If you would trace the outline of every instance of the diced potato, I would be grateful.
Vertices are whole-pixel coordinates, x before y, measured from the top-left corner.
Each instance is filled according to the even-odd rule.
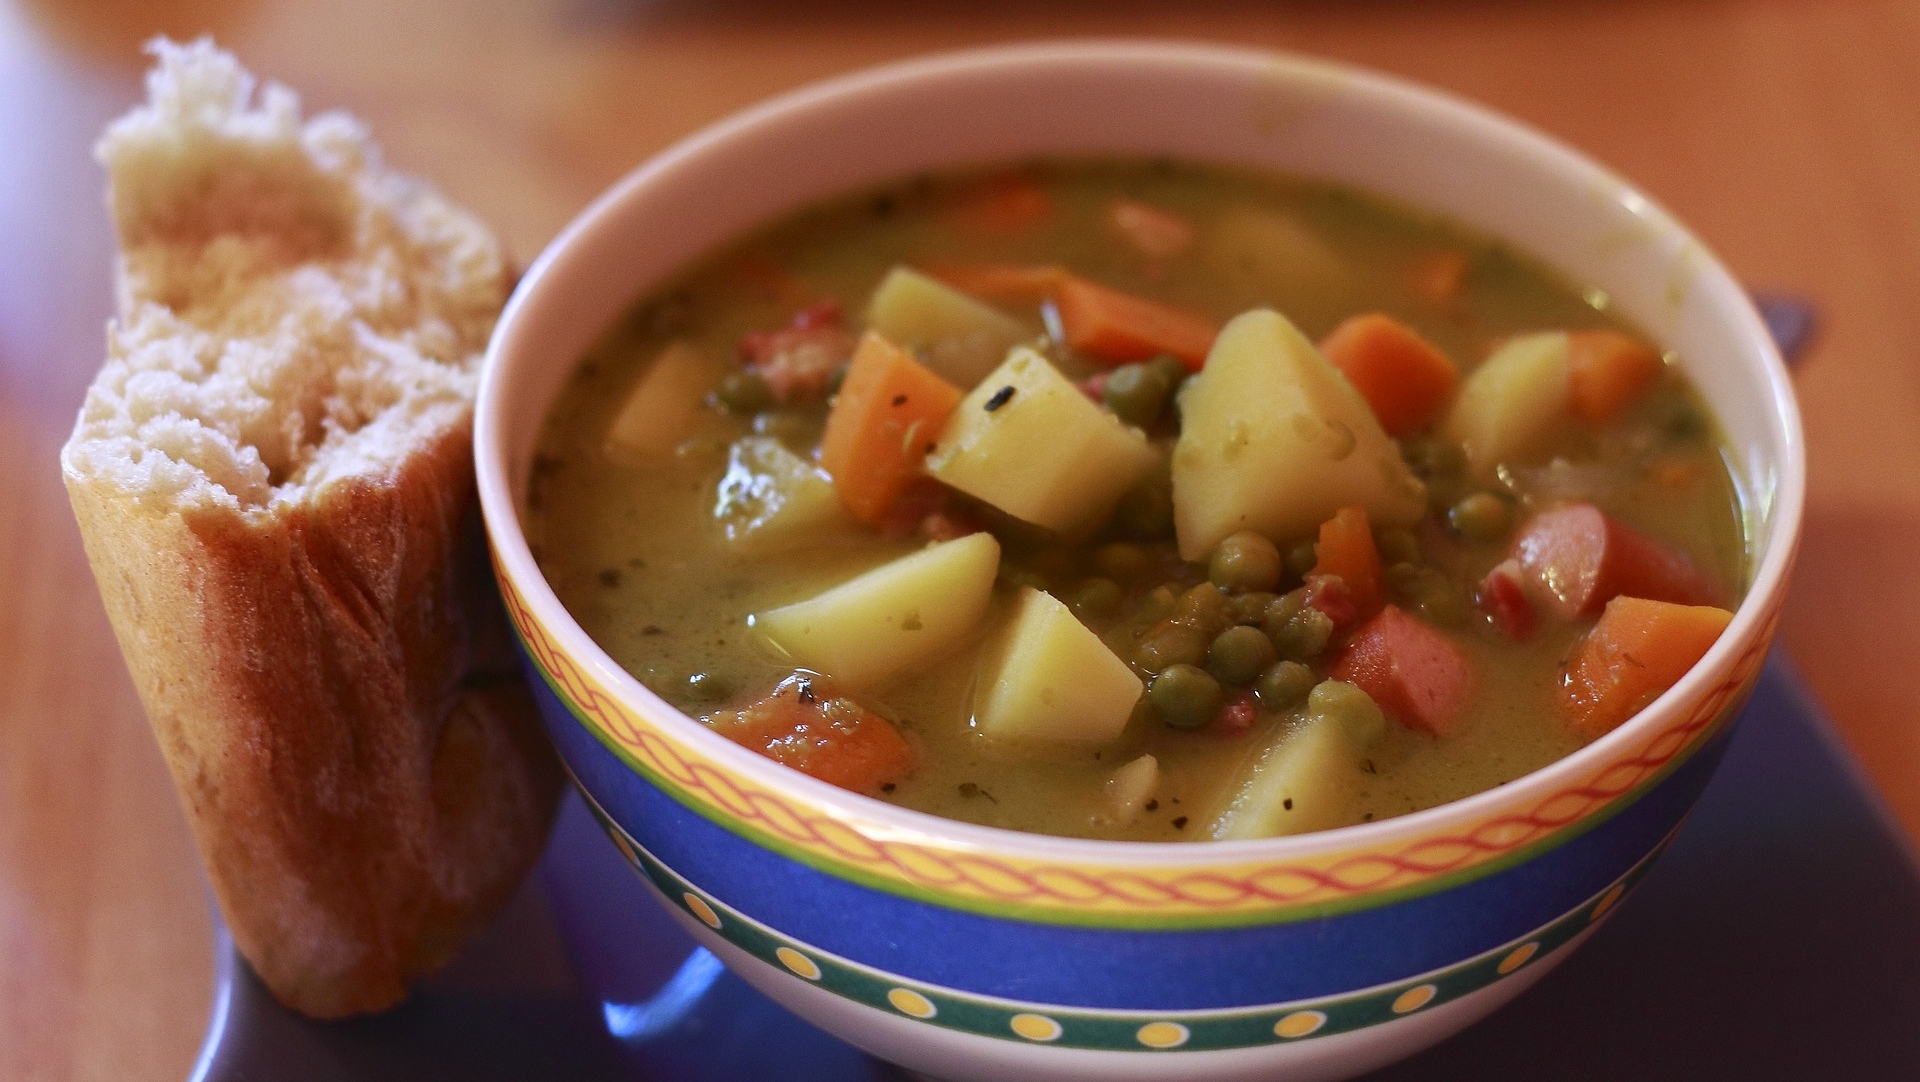
[[[999,544],[990,534],[982,532],[931,546],[881,566],[810,599],[752,616],[751,624],[798,665],[826,675],[855,691],[872,688],[911,668],[930,662],[961,644],[986,612],[999,561]]]
[[[1424,512],[1424,486],[1415,478],[1359,393],[1286,318],[1271,310],[1255,310],[1236,317],[1222,330],[1200,374],[1190,382],[1180,401],[1181,432],[1171,464],[1175,521],[1181,556],[1201,560],[1223,537],[1250,529],[1278,542],[1307,536],[1343,506],[1362,505],[1376,526],[1409,526]]]
[[[713,514],[730,546],[741,552],[771,553],[819,543],[851,525],[828,474],[770,437],[751,436],[739,439],[730,446],[727,470],[718,485]]]
[[[1143,754],[1113,772],[1104,786],[1105,813],[1112,822],[1124,824],[1133,822],[1158,788],[1160,772],[1156,758],[1150,754]]]
[[[1058,600],[1042,591],[1024,588],[1009,625],[983,655],[977,675],[973,723],[988,737],[1102,743],[1120,735],[1144,689],[1134,672]]]
[[[1069,532],[1102,519],[1125,492],[1144,477],[1159,460],[1144,435],[1096,405],[1034,349],[1017,346],[1002,365],[981,381],[956,409],[928,463],[929,474],[1022,520],[1059,532]]]
[[[705,396],[718,377],[720,371],[687,341],[675,341],[660,352],[630,393],[609,427],[602,449],[609,458],[624,465],[633,465],[669,454],[694,431]]]
[[[892,341],[921,354],[928,368],[961,387],[971,387],[1002,361],[1012,346],[1033,336],[1029,329],[1007,314],[908,267],[894,266],[873,293],[867,309],[868,325]]]
[[[1499,348],[1466,379],[1440,430],[1442,436],[1462,444],[1471,471],[1480,477],[1490,476],[1498,464],[1522,460],[1533,454],[1566,416],[1570,399],[1568,336],[1565,332],[1547,332],[1514,337]]]
[[[1378,706],[1350,686],[1329,680],[1316,689],[1302,722],[1260,755],[1211,829],[1216,840],[1234,840],[1304,833],[1350,824],[1359,820],[1354,803],[1365,776],[1361,767],[1363,750],[1356,737],[1364,738],[1374,720],[1384,729]],[[1330,685],[1356,694],[1372,712],[1369,718],[1342,700],[1341,709],[1316,709]]]
[[[1351,261],[1316,231],[1292,215],[1262,207],[1239,205],[1226,208],[1206,227],[1199,253],[1218,281],[1224,284],[1228,304],[1276,306],[1292,311],[1325,312],[1330,318],[1352,313],[1359,277]]]

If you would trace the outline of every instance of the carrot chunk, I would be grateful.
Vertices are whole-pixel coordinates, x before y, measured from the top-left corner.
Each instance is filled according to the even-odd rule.
[[[924,459],[962,395],[961,391],[914,360],[910,354],[871,330],[859,343],[826,423],[821,452],[821,465],[832,477],[842,503],[855,518],[872,526],[886,522],[891,505],[923,470]]]
[[[960,193],[952,207],[953,218],[961,227],[1003,233],[1019,233],[1037,227],[1052,214],[1053,203],[1045,188],[1033,177],[1021,172],[1012,172],[987,178]]]
[[[1387,715],[1403,725],[1441,737],[1452,735],[1460,726],[1473,680],[1472,665],[1453,642],[1397,607],[1389,605],[1360,628],[1331,668],[1331,678],[1354,684],[1367,693]]]
[[[1358,506],[1342,508],[1320,527],[1319,538],[1315,546],[1316,561],[1311,577],[1337,576],[1343,583],[1360,618],[1368,617],[1380,609],[1383,599],[1381,564],[1365,508]]]
[[[1186,219],[1151,204],[1116,196],[1108,203],[1106,219],[1109,230],[1140,254],[1153,259],[1171,258],[1188,250],[1195,241],[1196,231]]]
[[[995,263],[938,262],[921,265],[919,270],[956,289],[985,300],[1039,303],[1052,297],[1068,276],[1065,269],[1057,265],[1038,265]]]
[[[1372,408],[1385,431],[1396,437],[1406,436],[1428,425],[1445,406],[1459,378],[1455,364],[1444,353],[1412,329],[1389,316],[1378,312],[1349,317],[1319,344],[1325,359],[1341,370]]]
[[[1616,728],[1671,687],[1706,653],[1733,617],[1726,609],[1708,606],[1690,606],[1625,596],[1610,600],[1596,625],[1574,649],[1561,686],[1561,703],[1574,730],[1590,741]]]
[[[1596,614],[1613,598],[1625,595],[1688,605],[1711,604],[1720,596],[1710,577],[1685,553],[1622,524],[1589,503],[1575,503],[1543,511],[1533,517],[1515,538],[1510,555],[1517,561],[1528,594],[1542,610],[1563,620]]]
[[[1568,369],[1570,404],[1576,414],[1595,425],[1607,423],[1638,398],[1658,374],[1662,364],[1660,357],[1648,346],[1624,334],[1609,330],[1580,330],[1568,334]]]
[[[1456,300],[1462,292],[1470,266],[1468,258],[1462,253],[1450,249],[1430,253],[1417,260],[1411,272],[1409,283],[1415,293],[1430,301],[1443,304]]]
[[[1109,288],[1081,278],[1069,276],[1055,288],[1053,296],[1069,346],[1103,360],[1118,362],[1145,360],[1163,352],[1174,355],[1195,371],[1203,365],[1219,328],[1214,321],[1197,313]]]
[[[831,696],[818,677],[798,673],[782,681],[768,696],[738,711],[719,711],[707,720],[713,729],[729,739],[778,762],[829,783],[856,792],[870,793],[910,772],[916,762],[912,750],[892,724],[848,698]]]

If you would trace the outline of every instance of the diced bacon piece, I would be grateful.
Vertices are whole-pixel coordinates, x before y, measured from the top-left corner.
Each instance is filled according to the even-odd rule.
[[[1251,692],[1241,691],[1228,698],[1213,718],[1207,723],[1206,731],[1221,738],[1232,739],[1241,737],[1251,730],[1258,716],[1256,701]]]
[[[1716,605],[1720,593],[1710,577],[1685,553],[1620,523],[1589,503],[1575,503],[1537,513],[1515,538],[1510,554],[1520,567],[1522,584],[1537,607],[1561,621],[1595,615],[1614,597],[1625,595],[1686,605]]]
[[[1508,559],[1491,570],[1475,588],[1475,602],[1480,611],[1488,616],[1496,630],[1510,639],[1517,641],[1529,638],[1538,630],[1538,615],[1522,584],[1522,570],[1517,560]]]
[[[826,782],[856,792],[870,793],[912,771],[916,757],[892,724],[848,698],[833,696],[820,677],[798,672],[782,681],[768,696],[740,710],[718,712],[706,720],[715,731],[757,753]]]
[[[1350,588],[1342,577],[1335,575],[1316,575],[1308,575],[1305,583],[1307,605],[1326,615],[1331,620],[1336,635],[1354,626],[1360,620],[1361,612]]]
[[[1392,718],[1403,725],[1441,737],[1452,735],[1460,727],[1474,677],[1470,661],[1444,634],[1424,624],[1394,605],[1389,605],[1362,626],[1332,666],[1330,676],[1361,688]]]
[[[749,333],[742,338],[737,351],[750,368],[765,379],[777,402],[822,398],[833,373],[850,360],[857,340],[844,326],[838,303],[827,301],[799,311],[786,327],[773,331]]]

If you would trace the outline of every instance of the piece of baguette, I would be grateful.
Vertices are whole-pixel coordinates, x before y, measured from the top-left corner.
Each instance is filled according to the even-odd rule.
[[[118,318],[108,327],[109,353],[61,457],[65,480],[107,611],[188,815],[234,941],[275,994],[289,1006],[323,1018],[381,1009],[405,997],[407,981],[446,962],[466,934],[503,904],[540,853],[559,791],[560,774],[513,664],[480,533],[470,443],[478,362],[511,280],[500,246],[483,226],[423,186],[387,171],[360,124],[336,113],[301,122],[296,96],[272,84],[256,100],[253,77],[207,40],[181,45],[157,40],[148,102],[111,125],[97,146],[120,239]]]

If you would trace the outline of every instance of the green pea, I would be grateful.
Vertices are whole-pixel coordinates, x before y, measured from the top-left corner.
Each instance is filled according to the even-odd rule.
[[[1292,546],[1287,550],[1285,562],[1287,571],[1296,578],[1303,578],[1311,572],[1318,562],[1318,558],[1315,541],[1303,541]]]
[[[1315,678],[1311,668],[1299,662],[1290,660],[1274,663],[1261,673],[1255,684],[1255,693],[1262,707],[1272,711],[1285,710],[1307,698],[1315,683]]]
[[[1181,623],[1172,623],[1151,633],[1136,645],[1133,658],[1141,668],[1150,672],[1160,672],[1171,666],[1183,664],[1193,666],[1205,662],[1208,651],[1208,638],[1200,630]]]
[[[1234,622],[1229,600],[1224,592],[1210,582],[1202,582],[1181,594],[1175,608],[1175,619],[1204,630],[1210,637]]]
[[[1263,621],[1267,611],[1278,595],[1260,590],[1241,594],[1231,599],[1230,606],[1233,617],[1238,624],[1249,625],[1260,625]]]
[[[1402,444],[1402,457],[1417,476],[1430,481],[1436,478],[1457,476],[1466,470],[1465,452],[1459,445],[1431,437],[1420,437],[1409,440]]]
[[[1167,618],[1172,614],[1177,603],[1177,597],[1170,585],[1162,584],[1148,591],[1142,598],[1135,618],[1143,623],[1153,623]]]
[[[1262,626],[1270,636],[1276,634],[1278,629],[1284,626],[1306,606],[1306,594],[1304,589],[1297,589],[1286,594],[1280,595],[1269,602],[1262,616]]]
[[[1173,537],[1173,505],[1170,478],[1155,476],[1130,490],[1122,497],[1115,511],[1113,520],[1121,533],[1129,537],[1145,541],[1155,541]]]
[[[1277,654],[1271,642],[1260,629],[1247,626],[1236,626],[1219,633],[1208,648],[1207,670],[1225,684],[1247,685],[1276,660]]]
[[[1123,599],[1121,588],[1111,579],[1096,577],[1083,580],[1070,591],[1065,600],[1070,609],[1083,620],[1110,616],[1118,610]]]
[[[1395,528],[1381,531],[1376,540],[1376,546],[1381,561],[1386,564],[1399,563],[1419,563],[1421,559],[1421,552],[1419,544],[1413,533],[1407,529]]]
[[[774,395],[767,381],[758,373],[746,370],[737,370],[727,374],[715,390],[715,395],[728,411],[739,414],[750,414],[764,409],[773,404]]]
[[[1436,576],[1424,581],[1420,590],[1412,600],[1411,607],[1417,615],[1436,626],[1457,627],[1465,623],[1471,615],[1471,607],[1464,593],[1444,577]]]
[[[1144,428],[1149,427],[1160,417],[1175,383],[1164,371],[1147,364],[1127,364],[1111,370],[1105,384],[1103,398],[1109,409],[1124,422]]]
[[[1335,680],[1327,680],[1316,685],[1308,697],[1307,709],[1309,714],[1318,718],[1335,720],[1357,747],[1364,749],[1374,746],[1385,734],[1387,722],[1383,711],[1367,693],[1355,685]]]
[[[1324,651],[1332,635],[1333,625],[1331,618],[1317,609],[1303,605],[1287,622],[1276,629],[1269,627],[1268,634],[1280,657],[1291,660],[1306,661],[1318,656]]]
[[[1209,579],[1216,585],[1231,592],[1268,591],[1278,584],[1283,570],[1281,556],[1276,546],[1265,537],[1250,531],[1242,531],[1226,537],[1216,546],[1209,562]]]
[[[1155,561],[1150,552],[1140,544],[1128,542],[1111,542],[1096,549],[1093,554],[1093,565],[1104,575],[1120,582],[1138,582],[1147,578],[1151,573]]]
[[[1217,680],[1207,672],[1191,664],[1176,664],[1160,671],[1148,685],[1147,695],[1153,707],[1167,725],[1179,729],[1196,729],[1204,725],[1217,714],[1224,700],[1224,692]]]
[[[1506,502],[1490,492],[1474,492],[1453,503],[1447,512],[1449,524],[1464,537],[1476,542],[1487,543],[1499,540],[1507,534],[1511,525],[1511,512]]]

